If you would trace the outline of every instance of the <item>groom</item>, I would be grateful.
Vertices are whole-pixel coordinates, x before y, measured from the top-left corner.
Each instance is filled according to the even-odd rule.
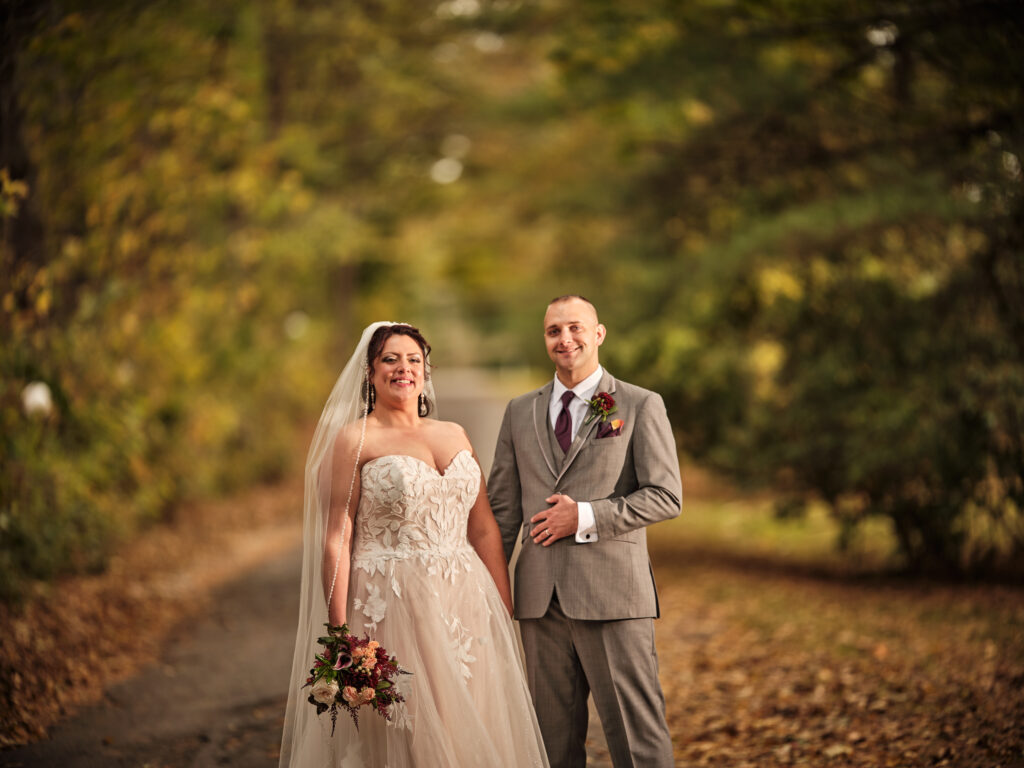
[[[516,570],[515,607],[526,655],[527,675],[551,768],[582,768],[586,764],[587,696],[592,691],[615,767],[653,768],[674,765],[654,642],[653,620],[660,612],[646,546],[646,526],[679,515],[682,493],[675,444],[662,399],[657,394],[615,379],[599,365],[598,350],[607,335],[593,305],[581,296],[564,296],[551,301],[544,318],[544,340],[557,372],[553,381],[508,403],[489,480],[489,499],[502,533],[506,558],[510,558],[521,528],[523,543]]]

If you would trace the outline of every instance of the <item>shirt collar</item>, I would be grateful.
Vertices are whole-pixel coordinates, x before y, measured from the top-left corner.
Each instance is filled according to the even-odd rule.
[[[572,390],[575,396],[585,401],[591,400],[599,384],[604,372],[603,368],[599,365],[595,371],[585,379],[575,386]],[[556,375],[554,378],[554,385],[552,393],[552,400],[558,400],[568,388],[560,381]]]

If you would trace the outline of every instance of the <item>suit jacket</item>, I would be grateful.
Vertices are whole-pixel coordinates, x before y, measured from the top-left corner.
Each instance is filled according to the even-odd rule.
[[[680,514],[682,493],[676,449],[663,401],[658,394],[615,379],[605,370],[597,391],[612,394],[618,410],[608,418],[623,420],[621,432],[598,438],[600,418],[582,425],[562,462],[554,453],[549,439],[548,410],[553,382],[511,401],[506,408],[489,480],[489,499],[503,537],[506,559],[512,555],[517,535],[522,536],[523,545],[515,571],[515,614],[518,619],[541,618],[546,612],[554,590],[567,617],[596,621],[659,616],[657,596],[646,545],[646,526]],[[593,507],[599,541],[580,544],[570,535],[545,548],[528,540],[531,530],[530,517],[551,506],[544,500],[553,493],[563,493],[578,501],[589,501]]]

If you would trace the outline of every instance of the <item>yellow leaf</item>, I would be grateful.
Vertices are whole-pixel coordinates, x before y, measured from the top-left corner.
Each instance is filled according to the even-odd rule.
[[[852,753],[853,748],[846,744],[835,744],[825,749],[823,754],[827,757],[832,758],[842,755],[848,755]]]
[[[36,310],[39,315],[46,315],[51,307],[52,303],[52,293],[48,290],[43,290],[38,295],[35,302]]]
[[[793,300],[799,300],[803,295],[803,289],[799,281],[791,274],[783,269],[771,267],[760,271],[758,282],[761,296],[767,305],[771,306],[780,296]]]

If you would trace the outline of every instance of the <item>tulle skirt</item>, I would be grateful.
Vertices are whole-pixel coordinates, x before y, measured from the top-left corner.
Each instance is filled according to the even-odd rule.
[[[331,737],[329,712],[307,722],[307,733],[296,734],[302,745],[301,768],[324,766],[347,768],[502,768],[548,765],[525,678],[515,631],[488,571],[470,547],[445,557],[412,557],[352,566],[348,619],[351,632],[378,640],[409,674],[400,676],[399,686],[407,701],[394,706],[390,723],[368,708],[361,708],[358,730],[345,712],[339,712],[335,734]]]

